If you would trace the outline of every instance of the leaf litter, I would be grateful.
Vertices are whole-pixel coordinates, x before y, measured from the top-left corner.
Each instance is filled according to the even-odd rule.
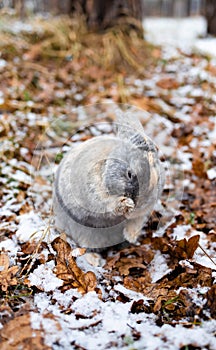
[[[215,262],[216,241],[215,237],[216,199],[216,149],[215,94],[216,74],[214,58],[177,50],[174,56],[160,47],[144,46],[136,37],[133,54],[128,51],[120,32],[95,35],[87,35],[83,22],[63,18],[45,21],[40,17],[23,26],[17,25],[17,20],[8,28],[5,21],[0,33],[2,51],[0,65],[2,79],[0,85],[0,136],[2,161],[0,167],[1,196],[0,211],[0,289],[1,297],[0,312],[1,318],[0,339],[1,349],[103,349],[107,348],[136,349],[215,349],[215,292],[216,267]],[[161,147],[166,159],[167,167],[174,170],[175,182],[167,181],[161,204],[154,212],[144,230],[137,246],[114,247],[97,254],[77,248],[63,236],[58,236],[52,222],[52,181],[57,165],[68,149],[89,138],[105,133],[113,133],[114,105],[106,102],[131,104],[147,111],[143,125],[156,141],[161,139]],[[104,54],[94,52],[93,47],[99,47],[98,40],[104,44],[99,48]],[[134,107],[133,112],[142,115],[142,111]],[[171,200],[177,196],[178,206]],[[169,146],[172,139],[177,147]],[[133,47],[129,37],[128,48]],[[126,59],[122,65],[123,55]]]

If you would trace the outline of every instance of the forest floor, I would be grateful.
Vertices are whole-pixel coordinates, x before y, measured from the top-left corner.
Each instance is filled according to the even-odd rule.
[[[143,42],[133,33],[126,38],[118,29],[95,35],[86,33],[82,22],[64,17],[56,19],[38,17],[25,22],[18,21],[13,15],[4,13],[0,18],[0,155],[0,199],[0,346],[2,350],[29,349],[128,349],[216,350],[216,261],[216,61],[213,57],[165,45],[158,47]],[[58,164],[68,149],[92,137],[112,132],[117,108],[129,109],[140,118],[146,131],[158,145],[166,165],[167,179],[162,199],[154,211],[139,240],[139,244],[107,249],[101,253],[89,252],[69,244],[64,235],[58,236],[53,225],[52,208],[52,187],[53,177]]]

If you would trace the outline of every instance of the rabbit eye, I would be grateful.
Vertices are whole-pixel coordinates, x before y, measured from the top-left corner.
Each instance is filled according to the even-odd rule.
[[[129,169],[127,172],[127,177],[130,179],[132,179],[132,173]]]

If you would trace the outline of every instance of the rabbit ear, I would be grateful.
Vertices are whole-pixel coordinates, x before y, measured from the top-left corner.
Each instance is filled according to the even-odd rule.
[[[132,113],[128,112],[124,113],[118,110],[116,113],[116,122],[117,136],[130,142],[138,148],[144,151],[151,151],[155,152],[158,150],[153,142],[145,133],[142,125],[138,118],[133,115]]]
[[[129,139],[134,135],[138,133],[140,134],[144,134],[144,131],[142,125],[137,117],[136,117],[130,112],[123,112],[120,110],[116,110],[116,121],[115,123],[117,134],[120,138]]]
[[[130,142],[136,146],[143,151],[148,151],[155,152],[157,151],[157,147],[156,146],[150,138],[145,135],[142,135],[137,133],[130,137]]]

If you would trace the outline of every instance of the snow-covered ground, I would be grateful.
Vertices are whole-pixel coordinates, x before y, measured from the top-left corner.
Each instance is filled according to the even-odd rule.
[[[178,18],[166,18],[148,17],[143,21],[143,25],[145,30],[145,38],[149,41],[153,43],[165,46],[177,47],[184,50],[189,50],[194,49],[199,51],[205,54],[216,57],[216,38],[206,37],[206,31],[207,27],[205,17]]]
[[[127,350],[136,349],[158,350],[159,349],[174,350],[194,348],[210,350],[216,349],[215,333],[216,321],[212,319],[202,322],[201,326],[183,327],[188,324],[186,319],[175,326],[171,324],[157,325],[156,320],[156,314],[143,312],[132,313],[131,308],[134,301],[143,300],[144,306],[149,303],[142,293],[137,293],[125,288],[120,282],[111,288],[106,278],[102,278],[106,272],[103,268],[102,259],[95,265],[89,263],[87,255],[78,257],[77,264],[85,271],[92,270],[100,282],[99,287],[102,292],[103,299],[98,298],[96,292],[90,292],[83,296],[72,288],[64,293],[57,288],[63,284],[53,273],[54,263],[50,261],[37,267],[31,274],[29,278],[30,283],[42,291],[35,294],[33,303],[36,309],[31,312],[31,326],[34,331],[39,330],[44,331],[45,343],[54,350],[79,349],[93,350],[98,349],[123,349]],[[177,52],[176,48],[187,50],[197,49],[216,57],[216,39],[199,39],[206,34],[206,23],[202,17],[188,19],[148,18],[144,21],[147,40],[162,45],[166,52]],[[44,231],[44,223],[36,213],[31,212],[17,217],[18,229],[12,239],[5,240],[0,243],[0,248],[9,251],[11,260],[20,248],[17,242],[27,242],[32,234],[36,240]],[[153,282],[156,282],[170,271],[165,258],[158,250],[148,269]],[[195,103],[192,98],[197,92],[193,85],[179,87],[178,94],[174,97],[179,98],[178,103],[184,100],[189,106],[182,106],[190,108],[191,104]],[[208,287],[190,288],[196,306],[200,302],[204,304],[207,301],[200,298],[200,294],[205,293]],[[191,225],[180,225],[173,231],[173,236],[177,239],[182,239],[191,228]],[[197,250],[194,259],[205,266],[215,269],[211,261],[203,254]],[[14,180],[28,183],[29,178],[16,171]],[[188,66],[194,74],[208,73],[201,70],[201,64],[194,68],[187,62]],[[201,235],[201,243],[206,249],[209,255],[213,256],[214,246],[209,250],[205,246],[204,236]],[[3,214],[11,215],[10,211],[12,203],[8,201]],[[182,109],[180,116],[183,122],[191,117],[188,112],[184,114]],[[136,81],[145,87],[156,82],[152,81]],[[191,167],[191,160],[186,158],[184,162],[185,170]],[[120,293],[130,299],[124,303],[118,300]],[[177,71],[179,67],[177,63],[174,71],[175,79],[179,78]],[[204,140],[210,142],[210,137],[215,133],[215,129],[208,133],[209,140]],[[156,81],[161,78],[159,70],[156,74]],[[47,256],[49,252],[45,248],[42,255]],[[36,200],[40,199],[41,194],[38,190]],[[191,154],[182,152],[181,157],[186,156]],[[188,98],[187,88],[191,92]],[[205,75],[209,81],[209,75]],[[203,94],[202,89],[198,93]],[[180,66],[183,61],[179,61]],[[188,69],[184,75],[188,74]],[[212,80],[212,84],[216,82]]]

